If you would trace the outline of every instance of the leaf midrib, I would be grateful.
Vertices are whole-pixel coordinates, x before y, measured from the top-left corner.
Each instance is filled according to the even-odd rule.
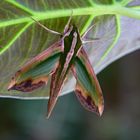
[[[42,12],[38,12],[30,10],[29,9],[15,2],[7,0],[7,2],[8,2],[15,5],[16,6],[22,10],[23,10],[32,16],[34,19],[39,20],[51,19],[63,17],[67,17],[71,15],[71,11],[73,11],[73,16],[88,15],[94,16],[105,15],[122,15],[127,16],[133,18],[140,19],[140,11],[135,10],[133,7],[129,8],[123,7],[125,6],[117,5],[94,5],[87,7],[83,8],[69,9],[59,9],[54,11],[50,10]],[[14,19],[6,20],[0,22],[0,28],[17,24],[20,24],[28,22],[33,22],[29,15],[25,16],[27,17],[18,18]],[[16,5],[14,4],[16,3]]]
[[[89,15],[89,18],[85,24],[80,34],[84,33],[90,24],[94,17],[101,15],[106,15],[104,14],[112,15],[116,15],[116,17],[119,15],[125,15],[131,17],[137,18],[140,19],[140,15],[139,11],[136,11],[133,7],[129,8],[127,8],[117,4],[117,6],[115,5],[98,5],[94,3],[89,0],[91,6],[83,8],[69,9],[63,9],[52,11],[47,10],[49,11],[40,12],[36,12],[27,8],[19,3],[13,0],[5,0],[9,3],[12,4],[17,7],[26,12],[27,12],[27,17],[22,17],[20,18],[7,20],[0,22],[0,28],[17,24],[28,23],[28,25],[30,25],[35,22],[30,18],[29,13],[34,19],[39,20],[52,19],[62,17],[67,17],[71,15],[71,11],[73,11],[73,16],[88,15]],[[119,37],[120,33],[117,33],[116,39],[114,41],[107,51],[98,64],[107,56],[109,51],[113,48],[114,45],[117,41]],[[8,44],[6,46],[0,53],[1,54],[10,47],[11,43],[13,43],[13,40]],[[21,35],[21,33],[17,35],[14,40],[14,42],[16,38]],[[24,29],[21,29],[23,33],[28,26]]]

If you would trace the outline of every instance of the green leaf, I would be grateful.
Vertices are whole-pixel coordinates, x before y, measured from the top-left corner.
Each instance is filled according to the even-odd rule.
[[[100,40],[84,45],[84,47],[88,53],[91,62],[94,68],[96,74],[112,62],[121,57],[131,52],[140,48],[140,44],[138,39],[140,30],[139,23],[140,25],[140,3],[131,0],[130,7],[128,7],[130,0],[117,1],[119,0],[85,0],[68,1],[62,0],[50,0],[52,1],[44,0],[36,1],[28,0],[3,0],[0,4],[0,78],[0,97],[23,98],[29,99],[38,98],[44,98],[48,96],[49,85],[44,88],[40,89],[29,94],[19,92],[11,91],[7,91],[8,84],[13,74],[29,60],[41,52],[49,47],[50,45],[59,40],[59,37],[55,35],[49,33],[34,23],[34,21],[29,17],[31,16],[49,28],[55,30],[59,32],[63,32],[63,29],[73,9],[73,20],[80,31],[81,35],[93,24],[95,24],[95,28],[88,33],[87,38],[100,38]],[[69,79],[66,83],[62,94],[67,93],[74,89],[75,83],[73,77],[69,75]]]

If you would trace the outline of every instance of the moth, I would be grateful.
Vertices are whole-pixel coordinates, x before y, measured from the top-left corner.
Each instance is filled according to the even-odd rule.
[[[8,90],[17,90],[23,92],[31,92],[46,85],[48,82],[49,77],[50,79],[50,93],[48,103],[47,119],[49,117],[54,107],[61,92],[61,90],[69,73],[72,72],[76,80],[75,91],[74,91],[78,99],[84,108],[101,116],[104,108],[104,102],[101,88],[95,74],[86,52],[83,47],[83,44],[89,43],[85,41],[84,38],[89,31],[94,27],[92,25],[81,37],[77,27],[72,21],[72,15],[68,21],[64,28],[63,34],[49,29],[38,21],[32,18],[35,22],[49,32],[60,36],[60,39],[53,44],[44,51],[33,58],[17,71],[9,83]]]

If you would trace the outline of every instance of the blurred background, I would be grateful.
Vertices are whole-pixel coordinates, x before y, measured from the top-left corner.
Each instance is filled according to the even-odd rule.
[[[8,99],[0,98],[0,140],[139,140],[140,138],[140,75],[140,51],[137,51],[120,59],[109,66],[97,75],[100,82],[103,91],[105,102],[105,109],[101,118],[92,113],[87,111],[81,106],[74,93],[69,94],[59,98],[58,102],[51,116],[48,120],[45,117],[47,110],[47,100],[24,100]]]

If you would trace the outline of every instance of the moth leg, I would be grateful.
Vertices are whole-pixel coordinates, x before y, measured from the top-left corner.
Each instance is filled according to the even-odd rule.
[[[87,34],[91,29],[95,27],[95,24],[94,24],[90,26],[87,30],[82,36],[81,38],[84,39]]]
[[[100,41],[100,38],[95,38],[91,39],[92,40],[88,39],[82,40],[82,44],[93,43],[96,41]]]

